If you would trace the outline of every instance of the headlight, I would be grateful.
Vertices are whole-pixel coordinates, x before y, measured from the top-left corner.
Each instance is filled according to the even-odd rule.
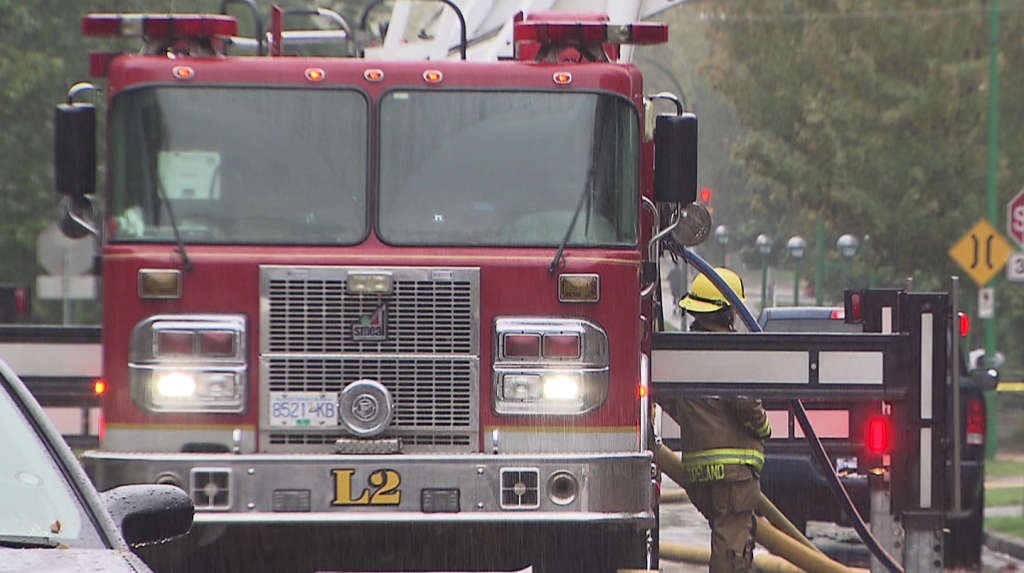
[[[600,406],[607,398],[609,379],[607,334],[599,327],[586,319],[514,317],[502,317],[495,321],[494,404],[498,414],[555,414],[576,415],[586,413]]]
[[[151,409],[159,411],[237,411],[242,402],[242,371],[167,371],[159,369],[139,369],[135,374],[142,379],[132,381],[139,387],[149,389],[146,399]],[[150,380],[144,380],[148,375]]]
[[[562,401],[578,400],[580,395],[579,388],[579,381],[575,376],[559,375],[547,377],[544,382],[543,393],[546,399]]]
[[[156,394],[162,397],[190,397],[195,394],[196,384],[193,377],[179,372],[174,372],[157,378],[156,385]]]
[[[237,315],[164,315],[149,318],[137,324],[132,333],[129,368],[133,398],[145,409],[160,412],[216,412],[239,413],[245,410],[245,383],[247,370],[245,347],[245,318]]]

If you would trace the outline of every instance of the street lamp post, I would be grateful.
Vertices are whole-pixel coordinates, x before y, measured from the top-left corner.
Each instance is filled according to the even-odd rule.
[[[716,241],[721,247],[721,267],[725,267],[726,263],[726,249],[730,239],[730,230],[724,224],[720,224],[715,229],[713,234]]]
[[[836,248],[848,265],[859,251],[860,243],[858,239],[853,234],[844,234],[837,239]]]
[[[756,238],[755,245],[762,257],[762,276],[761,299],[761,307],[762,311],[766,307],[767,287],[767,278],[768,258],[771,253],[773,246],[773,240],[768,234],[761,234]]]
[[[817,240],[816,244],[817,254],[817,271],[815,283],[816,306],[824,306],[824,272],[826,268],[837,268],[837,267],[826,262],[824,254],[824,222],[819,220],[817,226]],[[836,242],[837,249],[846,262],[838,268],[843,269],[857,254],[861,243],[853,234],[843,234]]]
[[[806,252],[806,242],[801,236],[792,236],[787,243],[787,249],[794,262],[794,289],[793,306],[799,306],[800,276],[800,263]]]

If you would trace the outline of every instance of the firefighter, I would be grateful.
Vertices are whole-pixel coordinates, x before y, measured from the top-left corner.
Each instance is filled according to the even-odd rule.
[[[771,433],[770,424],[759,399],[738,396],[669,399],[661,403],[662,408],[680,425],[682,461],[685,470],[683,486],[694,505],[708,521],[712,531],[710,573],[753,572],[753,553],[756,531],[755,509],[760,501],[759,473],[764,463],[763,442]],[[728,300],[706,276],[702,274],[695,279],[679,305],[695,319],[690,328],[694,332],[732,332],[735,313]],[[743,284],[739,276],[726,268],[718,268],[717,272],[740,298],[744,300]]]

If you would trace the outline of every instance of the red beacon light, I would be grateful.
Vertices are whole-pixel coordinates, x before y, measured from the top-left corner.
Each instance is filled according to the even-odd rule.
[[[517,61],[578,61],[582,58],[591,61],[610,61],[619,59],[619,46],[626,44],[658,44],[668,42],[668,30],[665,24],[646,23],[614,24],[607,22],[608,17],[604,15],[578,13],[553,13],[541,12],[524,17],[523,13],[517,14],[514,21],[513,39]]]
[[[83,17],[82,24],[83,35],[90,37],[127,37],[153,38],[162,37],[181,37],[202,38],[235,36],[238,32],[237,22],[234,17],[222,15],[173,14],[90,14]]]
[[[515,23],[514,32],[514,42],[601,44],[660,44],[668,41],[668,28],[665,24],[647,23],[613,24],[605,22],[564,22],[520,21]]]

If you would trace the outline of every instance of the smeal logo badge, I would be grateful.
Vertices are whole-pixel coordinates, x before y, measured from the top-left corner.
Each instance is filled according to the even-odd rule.
[[[360,322],[352,325],[352,337],[353,341],[381,341],[386,340],[386,304],[381,304],[373,314],[361,317]]]

